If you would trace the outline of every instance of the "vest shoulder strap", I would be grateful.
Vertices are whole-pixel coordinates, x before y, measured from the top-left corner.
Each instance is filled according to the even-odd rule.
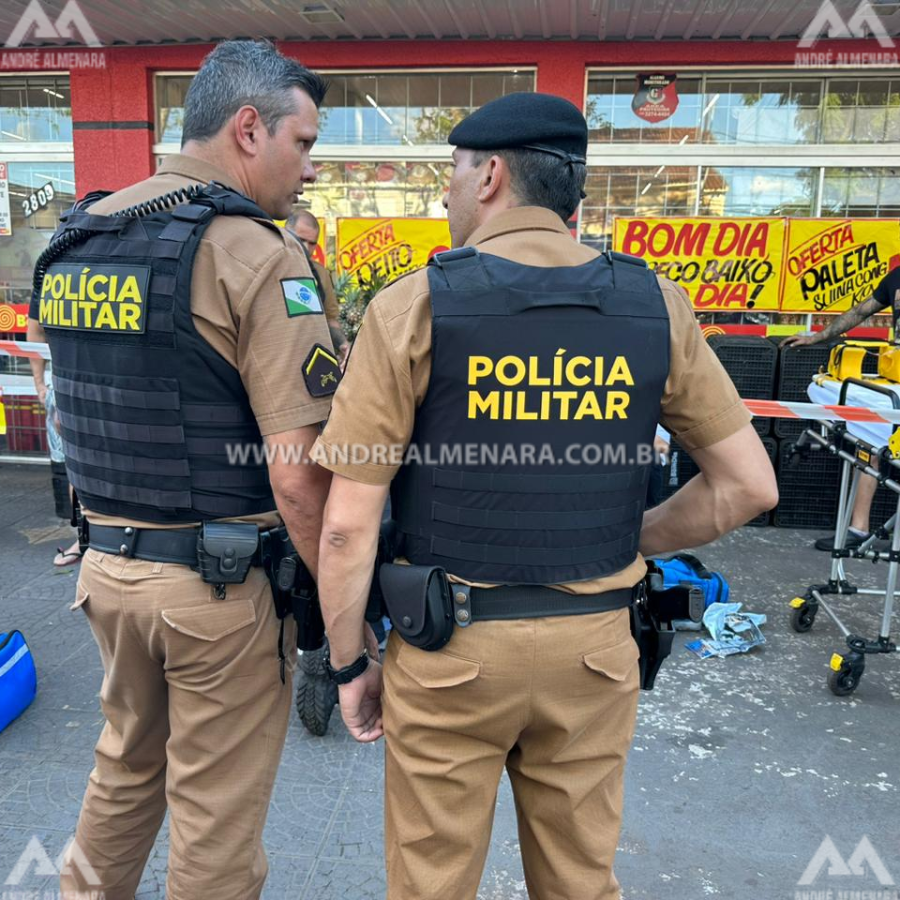
[[[604,254],[611,265],[614,285],[617,290],[631,292],[645,292],[655,279],[645,260],[634,256],[610,250]]]
[[[435,255],[429,262],[429,281],[433,290],[435,286],[454,291],[480,290],[491,287],[492,283],[478,250],[473,247],[462,247]]]

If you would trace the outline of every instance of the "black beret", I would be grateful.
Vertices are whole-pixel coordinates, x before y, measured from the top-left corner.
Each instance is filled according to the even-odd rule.
[[[451,131],[447,141],[452,145],[475,150],[492,150],[526,148],[552,153],[568,161],[583,162],[586,155],[588,136],[587,124],[581,111],[569,101],[553,95],[533,92],[516,92],[491,101],[468,116]]]

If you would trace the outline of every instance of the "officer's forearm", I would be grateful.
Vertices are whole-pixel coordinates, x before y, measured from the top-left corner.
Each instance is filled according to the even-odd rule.
[[[29,360],[30,366],[36,388],[39,392],[45,382],[45,377],[46,361],[42,358],[32,359]],[[26,338],[29,342],[36,342],[40,343],[45,341],[45,333],[43,328],[40,323],[33,319],[28,318]]]
[[[778,493],[774,472],[766,451],[750,423],[732,435],[706,448],[694,450],[691,455],[702,471],[664,503],[645,512],[640,541],[640,550],[645,556],[706,544],[778,504]]]
[[[318,583],[321,608],[329,641],[331,663],[336,668],[347,666],[359,657],[364,647],[364,623],[377,547],[381,519],[388,488],[356,482],[337,474],[333,480],[326,507],[319,553],[320,570]]]

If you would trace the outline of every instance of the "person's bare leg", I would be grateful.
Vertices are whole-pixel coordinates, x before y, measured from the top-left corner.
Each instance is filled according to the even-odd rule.
[[[868,534],[871,508],[877,488],[877,482],[874,477],[863,474],[859,479],[857,492],[851,516],[850,527],[861,533]]]

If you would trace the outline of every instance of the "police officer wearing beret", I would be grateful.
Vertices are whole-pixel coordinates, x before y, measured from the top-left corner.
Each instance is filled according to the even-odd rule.
[[[260,896],[268,867],[260,840],[292,706],[288,662],[297,645],[296,626],[275,607],[268,562],[287,546],[282,521],[305,565],[315,574],[321,518],[330,474],[313,465],[300,465],[326,417],[339,376],[320,299],[302,247],[272,221],[288,215],[297,193],[316,178],[310,155],[326,85],[318,76],[264,42],[238,41],[222,43],[205,59],[185,98],[182,153],[166,159],[153,177],[107,196],[91,195],[69,212],[38,266],[31,316],[45,329],[50,348],[69,478],[81,500],[90,532],[74,603],[88,618],[105,667],[101,701],[105,719],[75,836],[76,862],[62,870],[63,896],[132,900],[167,809],[170,814],[168,900],[249,900]]]
[[[601,255],[573,240],[566,224],[578,207],[585,179],[586,123],[577,107],[551,95],[520,93],[490,102],[452,130],[454,170],[445,200],[454,249],[381,291],[369,307],[315,457],[335,473],[322,526],[319,587],[344,720],[357,741],[386,737],[385,836],[389,900],[473,900],[489,844],[498,781],[505,767],[514,792],[529,897],[611,900],[619,895],[612,865],[621,819],[624,764],[635,726],[639,679],[629,606],[646,569],[642,555],[702,544],[741,524],[777,501],[773,469],[734,386],[703,339],[685,293],[630,257]],[[450,639],[438,649],[417,647],[415,614],[395,618],[383,668],[363,653],[365,611],[381,514],[389,490],[401,542],[398,553],[413,572],[448,573]],[[659,420],[698,463],[702,473],[663,505],[643,514],[651,447]],[[513,448],[506,457],[451,452],[460,446]],[[405,458],[381,451],[382,446],[403,449]],[[413,594],[400,598],[417,610]]]

